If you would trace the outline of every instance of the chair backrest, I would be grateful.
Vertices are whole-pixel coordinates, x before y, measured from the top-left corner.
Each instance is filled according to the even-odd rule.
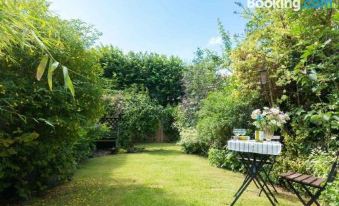
[[[333,182],[335,179],[337,171],[338,161],[338,156],[339,152],[337,152],[336,159],[333,163],[330,171],[328,175],[327,182]]]

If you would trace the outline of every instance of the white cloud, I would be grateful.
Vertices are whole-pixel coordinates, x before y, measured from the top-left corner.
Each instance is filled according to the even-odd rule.
[[[213,46],[222,45],[222,38],[219,36],[214,36],[216,37],[211,37],[209,40],[208,44],[209,46]]]

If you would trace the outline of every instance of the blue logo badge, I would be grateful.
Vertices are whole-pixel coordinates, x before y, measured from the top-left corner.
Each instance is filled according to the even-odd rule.
[[[332,0],[305,0],[302,6],[302,8],[310,9],[312,8],[316,9],[323,8],[333,8],[332,5]]]

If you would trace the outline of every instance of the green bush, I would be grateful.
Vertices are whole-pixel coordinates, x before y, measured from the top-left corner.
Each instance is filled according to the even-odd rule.
[[[197,127],[199,138],[206,142],[211,146],[221,148],[225,145],[227,140],[231,137],[233,128],[251,128],[250,118],[250,114],[255,107],[256,93],[246,94],[246,92],[241,91],[237,89],[234,85],[230,85],[223,90],[210,93],[206,99],[204,100],[201,108],[199,112],[199,117]]]
[[[102,93],[98,79],[100,68],[97,62],[96,53],[88,48],[89,38],[93,37],[90,29],[85,29],[80,21],[65,21],[51,15],[48,11],[47,2],[40,0],[29,2],[13,9],[22,9],[21,14],[30,14],[34,16],[26,19],[41,32],[37,35],[43,39],[50,53],[65,66],[69,69],[75,91],[75,97],[71,96],[70,92],[64,89],[64,80],[61,68],[56,68],[53,78],[53,91],[49,91],[46,72],[41,81],[36,80],[36,69],[42,57],[46,51],[42,51],[38,41],[30,41],[30,44],[25,44],[25,38],[7,45],[6,55],[0,55],[0,65],[1,69],[0,84],[0,198],[16,197],[27,198],[44,190],[48,187],[70,178],[79,161],[84,159],[90,154],[92,138],[88,134],[89,129],[97,122],[102,113],[100,97]],[[4,21],[0,18],[1,25],[15,29],[8,21]],[[35,7],[29,7],[32,3]],[[22,31],[15,31],[19,34]],[[25,29],[22,33],[27,33]]]
[[[326,189],[323,193],[321,197],[323,201],[324,201],[326,205],[331,206],[337,206],[339,201],[339,178],[337,177],[335,181],[333,183],[329,183]]]
[[[208,145],[199,138],[196,130],[191,128],[186,128],[181,130],[180,133],[180,140],[178,143],[183,149],[186,153],[191,154],[198,154],[207,155],[208,149]]]
[[[147,92],[137,92],[133,89],[129,89],[111,96],[106,96],[105,101],[107,102],[106,107],[106,115],[104,119],[114,132],[112,133],[113,137],[117,138],[118,144],[129,152],[134,152],[134,145],[137,143],[151,141],[154,139],[154,135],[158,127],[161,120],[162,111],[162,107],[152,100],[150,98]]]
[[[176,126],[175,125],[175,115],[176,107],[168,106],[167,107],[163,109],[162,113],[161,122],[164,128],[164,132],[166,136],[170,142],[174,142],[178,140],[180,136],[179,132]]]
[[[211,165],[222,168],[228,169],[234,171],[240,171],[242,170],[242,166],[241,162],[237,159],[237,155],[233,152],[228,150],[229,149],[222,149],[210,148],[208,152],[208,159]]]

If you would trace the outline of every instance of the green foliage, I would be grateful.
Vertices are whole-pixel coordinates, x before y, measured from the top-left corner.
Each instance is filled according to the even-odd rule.
[[[226,76],[221,73],[230,71],[228,67],[230,63],[229,54],[232,45],[228,34],[219,20],[218,21],[218,28],[223,41],[222,48],[223,52],[221,56],[215,52],[208,49],[204,49],[198,48],[193,59],[193,64],[184,69],[183,74],[184,97],[176,112],[176,125],[179,129],[189,127],[196,127],[198,119],[198,112],[201,107],[202,100],[206,98],[209,93],[224,88]]]
[[[177,109],[176,107],[170,106],[166,106],[168,107],[163,108],[161,115],[161,123],[163,126],[164,133],[168,139],[169,142],[173,142],[178,140],[180,135],[178,130],[175,124],[175,113]]]
[[[183,83],[185,90],[184,89],[185,94],[183,99],[178,109],[182,116],[181,116],[179,124],[180,124],[184,127],[191,127],[196,125],[197,119],[197,113],[200,108],[202,100],[207,96],[209,92],[213,91],[221,87],[223,82],[223,78],[217,74],[218,66],[219,65],[212,60],[205,59],[201,60],[201,62],[190,66],[185,69],[183,75]]]
[[[230,82],[230,86],[224,88],[226,89],[210,93],[206,99],[204,100],[201,108],[199,112],[199,118],[197,126],[199,137],[210,145],[221,149],[225,145],[227,140],[232,136],[232,128],[251,128],[250,115],[252,111],[255,107],[255,102],[257,97],[255,92],[248,94],[242,91],[237,90],[235,86],[231,86],[235,82]]]
[[[241,162],[237,159],[237,155],[231,151],[230,152],[227,148],[223,149],[210,148],[208,152],[208,159],[211,165],[222,168],[228,169],[234,171],[238,171],[242,170],[242,166]]]
[[[339,38],[338,32],[339,18],[338,9],[307,9],[297,12],[290,10],[276,10],[260,9],[247,13],[249,20],[246,37],[231,53],[232,65],[236,78],[240,80],[240,86],[249,91],[259,90],[263,100],[263,104],[271,106],[278,106],[284,111],[288,111],[291,119],[286,128],[282,133],[285,145],[283,153],[275,167],[275,174],[289,170],[321,176],[327,174],[329,167],[317,163],[327,164],[332,158],[331,152],[338,150],[338,78],[339,56],[337,55]],[[331,196],[337,193],[329,189]],[[325,196],[324,198],[335,200],[335,198]],[[312,153],[316,149],[321,152]],[[258,85],[257,81],[263,83]]]
[[[19,22],[17,29],[22,27],[23,30],[1,30],[1,37],[0,50],[0,65],[1,69],[0,82],[0,197],[17,196],[24,198],[28,198],[35,194],[44,190],[48,187],[70,178],[79,161],[83,160],[89,155],[93,145],[93,136],[88,136],[89,131],[100,117],[102,113],[100,97],[102,92],[98,78],[101,69],[97,63],[97,54],[87,48],[86,32],[80,30],[71,22],[62,20],[49,14],[46,1],[35,0],[37,1],[17,1],[16,7],[8,7],[7,14],[18,13],[14,19],[1,18],[1,28],[13,27],[13,21]],[[32,26],[39,31],[38,37],[47,46],[54,49],[48,51],[52,56],[60,61],[65,68],[72,68],[72,70],[64,69],[64,73],[73,72],[73,81],[62,75],[61,70],[53,75],[53,91],[49,90],[47,85],[51,83],[50,78],[44,78],[45,70],[52,65],[52,70],[60,69],[51,58],[44,57],[40,60],[45,54],[38,42],[31,39],[30,33],[24,32]],[[73,94],[76,89],[77,95],[73,98],[64,88],[64,80]],[[70,87],[71,83],[75,89]],[[0,6],[4,6],[3,1]]]
[[[331,206],[337,206],[337,205],[339,201],[339,178],[337,177],[335,181],[331,183],[329,183],[326,189],[323,193],[322,198],[326,205]]]
[[[199,138],[196,130],[191,128],[185,128],[180,131],[180,140],[178,143],[183,149],[186,153],[191,154],[199,154],[206,155],[208,151],[208,145]]]
[[[174,125],[173,106],[177,104],[181,98],[182,92],[181,78],[184,67],[183,63],[178,57],[168,57],[152,53],[132,53],[124,54],[121,50],[111,47],[100,47],[101,56],[100,61],[104,71],[103,79],[106,83],[107,93],[115,93],[118,91],[124,91],[119,95],[113,94],[111,102],[106,110],[108,115],[113,118],[105,118],[109,123],[112,129],[112,135],[115,137],[121,137],[120,139],[127,142],[123,143],[124,147],[128,147],[129,143],[132,149],[135,140],[140,141],[150,140],[154,135],[155,128],[162,126],[165,134],[169,141],[173,141],[178,139],[178,132]],[[138,133],[139,129],[141,134],[132,134],[133,131]],[[133,99],[133,95],[140,98]],[[145,123],[141,122],[137,123],[136,121],[144,121]],[[131,127],[138,127],[137,130]],[[148,127],[149,131],[145,128],[140,127]],[[145,106],[149,103],[149,107]],[[131,137],[135,135],[139,137]],[[129,122],[134,120],[134,123]]]
[[[101,50],[102,56],[100,60],[102,66],[104,70],[104,77],[108,78],[115,79],[117,84],[115,89],[122,90],[135,86],[141,90],[145,88],[147,89],[151,98],[158,101],[161,105],[165,106],[168,104],[174,104],[178,103],[182,95],[182,87],[181,83],[182,73],[184,66],[182,60],[176,57],[166,57],[166,56],[153,53],[139,53],[129,52],[128,54],[124,54],[121,50],[111,47],[103,47]]]
[[[67,87],[73,96],[75,95],[73,84],[68,73],[68,68],[59,62],[54,54],[55,45],[61,46],[63,43],[60,38],[58,38],[54,35],[61,31],[56,27],[51,26],[59,23],[59,19],[50,15],[48,9],[48,4],[45,0],[23,1],[12,1],[4,0],[0,2],[0,10],[1,16],[0,21],[1,25],[0,38],[0,57],[9,63],[19,64],[20,58],[15,52],[14,46],[26,49],[32,52],[38,50],[42,52],[40,63],[36,69],[37,70],[36,75],[37,80],[40,81],[47,67],[48,67],[48,84],[50,89],[52,90],[52,79],[54,71],[60,66],[61,68],[62,65],[66,89]],[[89,26],[78,20],[72,20],[67,23],[79,32],[76,35],[84,37],[82,46],[87,47],[91,46],[101,33],[97,32],[92,26]]]
[[[118,143],[129,152],[133,152],[135,143],[148,141],[152,139],[158,127],[161,120],[162,107],[158,105],[152,100],[150,98],[146,92],[137,92],[131,88],[130,90],[126,90],[121,93],[116,94],[112,96],[106,96],[105,99],[107,103],[106,110],[106,114],[104,119],[111,128],[113,132],[112,137],[118,138]]]

